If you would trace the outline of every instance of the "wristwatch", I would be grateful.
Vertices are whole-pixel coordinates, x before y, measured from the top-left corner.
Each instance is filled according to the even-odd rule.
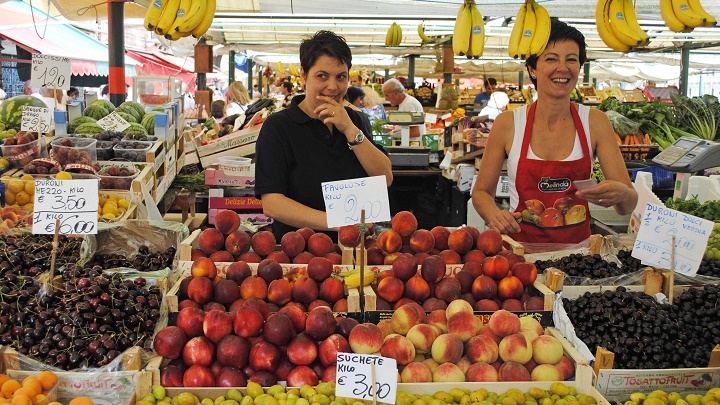
[[[347,142],[348,146],[350,147],[355,146],[361,143],[365,140],[365,136],[363,132],[361,131],[359,131],[357,135],[355,137],[353,141]]]

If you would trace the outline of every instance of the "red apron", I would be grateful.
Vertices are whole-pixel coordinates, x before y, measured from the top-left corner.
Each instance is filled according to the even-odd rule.
[[[577,189],[572,181],[590,179],[591,169],[590,153],[586,135],[575,105],[571,103],[570,107],[584,157],[571,161],[550,161],[530,159],[527,158],[532,132],[536,103],[530,106],[517,168],[515,183],[519,198],[518,206],[516,212],[522,212],[521,232],[512,235],[513,239],[523,242],[538,243],[579,243],[591,236],[588,202],[575,196]]]

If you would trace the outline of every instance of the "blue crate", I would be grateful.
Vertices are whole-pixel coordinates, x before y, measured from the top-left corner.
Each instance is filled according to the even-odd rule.
[[[674,172],[667,170],[657,166],[648,166],[643,168],[631,170],[631,180],[634,181],[636,176],[636,173],[641,171],[644,172],[648,172],[652,174],[653,188],[670,188],[674,187],[675,178],[674,176]]]

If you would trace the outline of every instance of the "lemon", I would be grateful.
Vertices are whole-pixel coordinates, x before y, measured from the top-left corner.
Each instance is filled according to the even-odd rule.
[[[29,203],[31,199],[30,195],[24,191],[20,191],[16,194],[15,199],[16,197],[16,203],[22,206]]]
[[[17,193],[24,190],[25,184],[25,182],[19,179],[13,179],[11,180],[10,180],[7,186],[7,190],[14,192],[12,193]]]
[[[35,191],[35,183],[33,179],[26,181],[24,187],[24,192],[30,195],[31,196],[33,196]]]
[[[61,171],[56,174],[56,180],[72,180],[73,178],[71,174],[65,171]]]

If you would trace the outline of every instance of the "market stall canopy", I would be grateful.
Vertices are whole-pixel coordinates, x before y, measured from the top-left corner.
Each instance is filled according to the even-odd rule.
[[[100,2],[93,0],[83,0],[61,1],[53,0],[52,3],[63,16],[69,20],[76,21],[84,21],[93,22],[99,19],[102,20],[108,18],[108,3],[104,2]],[[125,2],[124,13],[125,18],[143,18],[147,9],[149,1]]]
[[[28,52],[67,57],[71,59],[71,71],[74,76],[108,76],[108,46],[91,37],[70,25],[66,22],[52,17],[27,3],[19,1],[8,1],[0,4],[0,13],[3,17],[0,21],[0,37],[4,37]],[[127,77],[136,75],[135,66],[139,63],[130,57],[125,57],[125,70]]]

